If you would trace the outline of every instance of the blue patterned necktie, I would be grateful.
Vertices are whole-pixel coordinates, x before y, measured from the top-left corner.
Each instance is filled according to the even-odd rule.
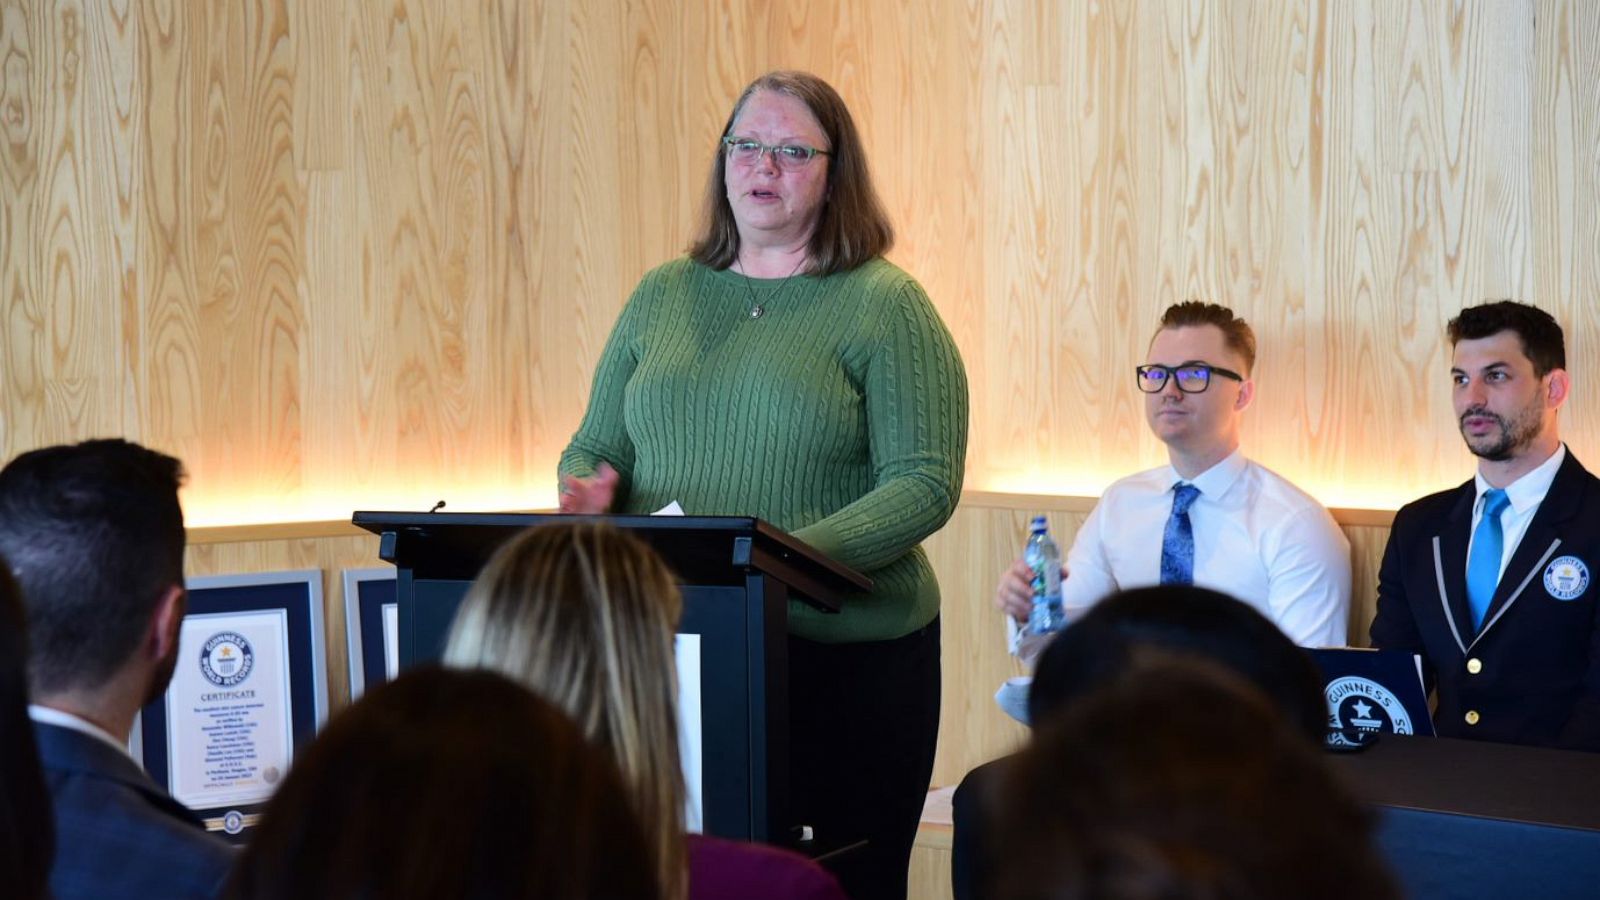
[[[1503,489],[1491,489],[1485,493],[1483,512],[1473,536],[1467,571],[1467,593],[1475,631],[1481,628],[1499,581],[1503,546],[1503,532],[1500,516],[1510,502]]]
[[[1172,509],[1164,531],[1160,568],[1160,584],[1189,585],[1193,583],[1194,545],[1193,529],[1188,511],[1200,494],[1200,490],[1192,484],[1180,483],[1175,486]]]

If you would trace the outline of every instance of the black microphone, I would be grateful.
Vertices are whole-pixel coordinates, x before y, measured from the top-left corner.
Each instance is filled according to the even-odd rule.
[[[428,511],[430,514],[438,511],[446,506],[446,500],[441,499]]]

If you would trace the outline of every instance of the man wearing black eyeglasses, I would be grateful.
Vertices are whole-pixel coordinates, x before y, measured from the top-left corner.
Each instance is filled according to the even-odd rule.
[[[1348,541],[1322,505],[1282,477],[1245,457],[1239,448],[1242,417],[1254,397],[1255,338],[1248,324],[1220,305],[1186,301],[1166,309],[1145,361],[1134,373],[1151,431],[1168,447],[1169,465],[1127,477],[1109,487],[1078,533],[1063,568],[1063,605],[1069,620],[1113,591],[1159,584],[1194,584],[1222,591],[1256,607],[1301,646],[1343,646],[1346,641],[1351,576]],[[1003,575],[997,590],[996,605],[1020,623],[1026,620],[1032,597],[1030,569],[1019,560]],[[1046,639],[1029,636],[1013,642],[1018,655],[1031,661]]]
[[[1247,459],[1240,450],[1242,416],[1254,398],[1255,337],[1248,324],[1221,305],[1187,301],[1167,308],[1149,347],[1145,362],[1132,373],[1143,396],[1149,427],[1168,449],[1169,465],[1125,477],[1108,488],[1077,534],[1062,571],[1063,604],[1069,623],[1102,599],[1120,590],[1159,585],[1196,585],[1226,593],[1256,608],[1300,646],[1343,646],[1346,642],[1351,580],[1349,543],[1322,504],[1279,475]],[[965,778],[953,797],[954,839],[951,875],[956,898],[973,897],[1005,853],[985,843],[985,810],[1005,760],[981,765]],[[1020,636],[1032,602],[1031,571],[1020,559],[1000,578],[995,603],[1013,619],[1013,651],[1031,664],[1050,636]],[[1028,679],[1015,679],[1001,688],[996,701],[1016,718],[1027,721]]]

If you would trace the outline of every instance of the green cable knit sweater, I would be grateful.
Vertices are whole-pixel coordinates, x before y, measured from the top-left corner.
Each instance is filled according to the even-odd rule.
[[[824,643],[894,639],[926,625],[938,614],[939,589],[920,543],[951,516],[962,488],[969,403],[964,369],[952,339],[922,289],[909,275],[882,258],[833,276],[755,280],[680,258],[648,273],[631,296],[602,354],[585,417],[558,464],[561,474],[588,475],[604,459],[622,474],[614,512],[649,513],[677,499],[688,515],[752,515],[766,520],[875,580],[871,593],[846,596],[840,614],[825,614],[795,600],[790,603],[790,631]],[[753,294],[766,310],[760,318],[749,317]]]

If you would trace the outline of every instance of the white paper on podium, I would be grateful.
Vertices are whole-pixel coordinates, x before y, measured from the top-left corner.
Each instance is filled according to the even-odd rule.
[[[652,515],[663,516],[685,516],[684,511],[678,501],[674,500],[662,508],[652,513]]]
[[[697,634],[675,634],[675,653],[678,688],[678,715],[680,758],[686,787],[685,804],[685,827],[688,832],[700,833],[703,829],[701,675],[701,636]]]
[[[166,697],[168,766],[171,795],[185,806],[199,810],[266,801],[288,769],[292,755],[292,720],[287,609],[186,615],[180,631],[179,660]]]

